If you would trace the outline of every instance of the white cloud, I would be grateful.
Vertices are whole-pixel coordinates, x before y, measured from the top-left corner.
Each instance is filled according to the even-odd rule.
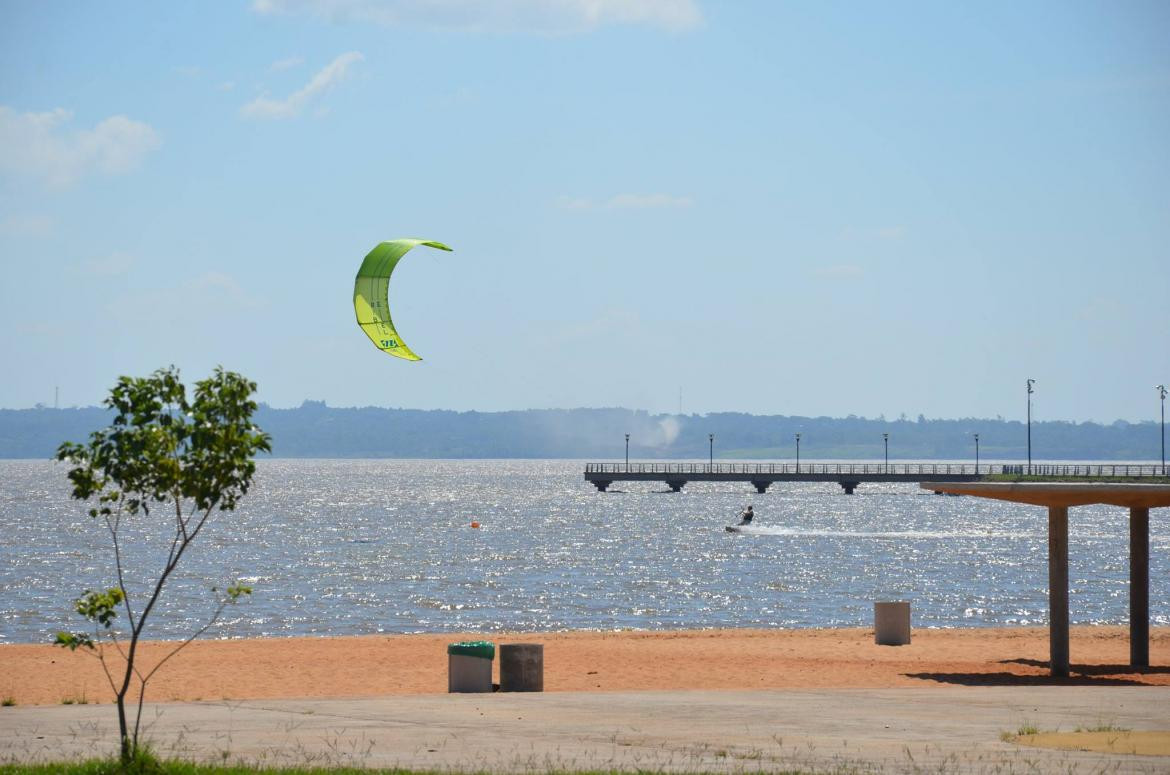
[[[879,238],[886,240],[898,240],[905,236],[907,230],[902,226],[893,226],[887,227],[879,228],[876,233]]]
[[[229,275],[218,272],[208,272],[193,279],[184,286],[186,290],[195,293],[201,293],[207,291],[220,295],[225,294],[231,297],[244,298],[244,292],[236,280]]]
[[[222,272],[209,271],[183,283],[178,289],[179,297],[187,300],[196,310],[230,313],[249,312],[262,309],[268,305],[263,298],[253,296],[241,286],[234,277]]]
[[[1087,299],[1078,307],[1073,307],[1076,317],[1080,320],[1099,323],[1126,319],[1126,307],[1118,298],[1106,296],[1095,296]]]
[[[840,280],[861,278],[864,274],[864,268],[856,264],[837,264],[818,267],[815,270],[815,274],[823,277]]]
[[[81,274],[89,276],[106,277],[113,277],[125,274],[130,270],[135,262],[135,258],[130,254],[119,251],[115,251],[101,258],[93,258],[81,261],[76,267]]]
[[[459,29],[515,31],[545,33],[583,32],[609,25],[645,25],[671,30],[684,30],[698,25],[703,19],[696,0],[253,0],[253,10],[262,14],[303,13],[318,16],[334,22],[360,22],[391,26],[410,24]]]
[[[153,321],[166,320],[174,323],[193,324],[221,315],[236,315],[250,313],[266,308],[268,301],[251,295],[230,275],[215,271],[210,271],[169,287],[135,291],[120,296],[106,305],[105,310],[114,319],[125,321]]]
[[[679,208],[690,207],[693,203],[693,198],[686,196],[675,196],[661,193],[645,194],[622,193],[616,195],[606,202],[605,206],[609,208],[622,209],[671,208]]]
[[[611,209],[646,209],[685,208],[694,205],[694,200],[688,196],[678,196],[661,193],[644,194],[626,193],[620,193],[600,202],[595,202],[587,198],[562,196],[557,201],[557,205],[563,209],[572,210]]]
[[[283,100],[262,96],[243,106],[240,110],[241,114],[249,118],[276,119],[295,117],[300,114],[308,104],[319,97],[344,78],[350,66],[364,59],[360,52],[347,52],[339,56],[312,77],[306,85]]]
[[[576,321],[568,325],[550,324],[534,329],[534,340],[544,347],[561,347],[569,343],[581,341],[597,341],[615,337],[628,341],[633,333],[640,330],[642,326],[640,319],[636,311],[622,308],[607,308],[591,320]]]
[[[11,214],[0,219],[0,235],[9,236],[32,236],[36,237],[48,235],[53,229],[53,219],[49,216],[37,214]]]
[[[571,210],[584,210],[591,209],[595,206],[592,201],[586,198],[562,196],[557,199],[556,205],[562,209]]]
[[[269,72],[278,72],[294,68],[304,63],[303,57],[291,57],[275,61],[269,67]]]
[[[64,127],[72,118],[72,112],[59,108],[43,113],[19,113],[6,106],[0,106],[0,172],[20,174],[39,179],[47,185],[60,188],[75,184],[80,178],[95,171],[110,174],[124,173],[136,168],[145,156],[159,146],[160,140],[154,129],[147,124],[118,115],[104,119],[92,129],[69,131]]]

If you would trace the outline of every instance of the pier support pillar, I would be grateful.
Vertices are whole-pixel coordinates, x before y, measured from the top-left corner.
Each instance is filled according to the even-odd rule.
[[[839,484],[844,490],[844,494],[849,495],[854,494],[854,489],[858,486],[859,482],[853,481],[840,481]]]
[[[1048,524],[1050,624],[1050,670],[1052,675],[1064,677],[1069,676],[1069,612],[1068,537],[1068,506],[1050,506]]]
[[[593,482],[598,490],[598,491],[602,492],[606,492],[609,485],[613,482],[609,480],[594,480]]]
[[[1149,508],[1130,508],[1130,583],[1129,587],[1130,643],[1130,666],[1135,667],[1149,667]]]
[[[671,488],[672,492],[680,492],[682,488],[687,482],[684,480],[666,480],[666,484]]]
[[[756,480],[752,480],[752,484],[757,490],[758,494],[765,494],[769,486],[770,482],[766,481]]]

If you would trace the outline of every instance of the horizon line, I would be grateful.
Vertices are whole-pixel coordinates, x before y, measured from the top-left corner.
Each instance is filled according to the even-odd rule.
[[[510,414],[530,412],[624,412],[632,414],[644,414],[652,418],[707,418],[719,415],[737,415],[764,419],[775,418],[795,420],[852,420],[877,423],[917,425],[921,422],[978,422],[1027,424],[1024,419],[1010,419],[1002,416],[990,417],[965,416],[961,417],[928,417],[920,413],[913,419],[902,413],[897,419],[888,419],[883,415],[873,417],[851,414],[840,416],[827,415],[765,414],[733,410],[721,410],[702,413],[653,412],[647,409],[634,409],[618,406],[588,407],[567,407],[482,410],[475,409],[426,408],[383,406],[371,404],[356,406],[330,406],[326,400],[304,399],[298,406],[275,406],[263,401],[257,401],[258,408],[276,411],[295,411],[307,409],[320,409],[350,411],[371,410],[414,412],[440,412],[458,414]],[[1135,422],[1121,418],[1110,421],[1089,420],[1075,420],[1055,418],[1043,420],[1032,419],[1032,424],[1056,423],[1078,425],[1094,425],[1105,427],[1121,424],[1126,426],[1159,425],[1159,420],[1152,418]],[[52,407],[39,403],[29,407],[0,407],[0,412],[41,411],[70,411],[105,410],[99,405]]]

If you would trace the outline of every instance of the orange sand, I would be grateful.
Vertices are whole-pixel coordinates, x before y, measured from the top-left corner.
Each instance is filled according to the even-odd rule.
[[[864,688],[1007,684],[1170,685],[1170,628],[1152,629],[1150,668],[1138,672],[1128,667],[1128,630],[1123,627],[1073,627],[1071,639],[1072,677],[1062,680],[1047,676],[1048,632],[1043,628],[915,630],[911,646],[875,646],[871,629],[719,630],[657,632],[576,632],[485,636],[498,644],[512,642],[544,643],[545,691],[612,691],[645,689]],[[461,634],[344,637],[195,641],[164,666],[149,683],[147,700],[169,701],[265,698],[353,697],[446,692],[446,643],[480,636]],[[50,645],[0,645],[0,698],[11,698],[17,705],[58,704],[66,701],[109,702],[114,697],[97,660],[87,652],[72,653]],[[145,643],[140,664],[150,667],[175,644]]]

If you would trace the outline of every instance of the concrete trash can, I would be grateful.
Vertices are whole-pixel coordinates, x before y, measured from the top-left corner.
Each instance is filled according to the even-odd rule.
[[[492,689],[492,666],[495,650],[494,644],[489,641],[469,641],[449,644],[447,648],[449,673],[449,693],[490,693]]]
[[[874,621],[875,643],[879,645],[907,645],[911,643],[910,605],[909,601],[874,602]]]
[[[500,691],[505,692],[543,692],[543,644],[520,643],[518,644],[501,644],[500,649]]]

